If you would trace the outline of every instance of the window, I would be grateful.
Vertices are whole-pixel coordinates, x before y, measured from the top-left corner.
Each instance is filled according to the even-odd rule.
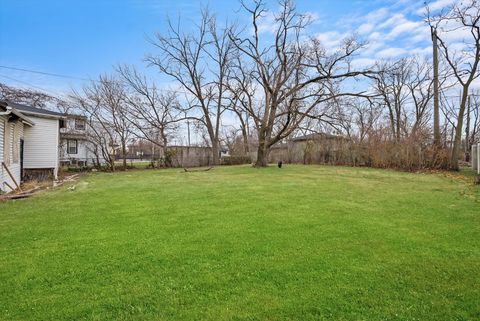
[[[82,119],[75,119],[75,129],[78,130],[85,130],[85,121]]]
[[[70,154],[77,154],[78,150],[78,141],[76,140],[68,140],[67,143],[67,153]]]

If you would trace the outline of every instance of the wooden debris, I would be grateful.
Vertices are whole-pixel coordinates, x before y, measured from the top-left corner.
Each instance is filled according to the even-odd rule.
[[[17,199],[26,198],[33,195],[35,193],[20,193],[18,194],[8,194],[0,197],[0,200],[6,200]]]
[[[2,195],[0,197],[0,201],[5,201],[15,199],[21,199],[29,197],[35,194],[39,191],[43,189],[49,189],[52,187],[57,187],[63,185],[64,183],[76,181],[80,176],[80,174],[74,174],[63,179],[59,181],[54,181],[53,186],[39,185],[29,189],[23,191],[19,189],[19,192],[12,192],[8,194]],[[75,186],[69,188],[70,192],[71,191],[75,190]],[[9,188],[13,190],[13,188],[9,186]]]
[[[183,168],[185,172],[197,172],[204,171],[208,171],[214,168],[212,167],[208,167],[210,168],[203,169],[199,169],[193,170],[191,169]]]
[[[21,191],[20,185],[18,183],[8,167],[5,163],[6,162],[2,162],[2,164],[5,169],[12,180],[15,184],[17,188]]]
[[[30,189],[17,193],[13,193],[7,194],[0,196],[0,200],[4,200],[17,199],[26,198],[31,196],[35,194],[35,192],[41,189],[40,185],[39,187],[38,185],[37,187]]]
[[[11,191],[15,191],[15,187],[14,189],[10,184],[5,181],[4,183]]]

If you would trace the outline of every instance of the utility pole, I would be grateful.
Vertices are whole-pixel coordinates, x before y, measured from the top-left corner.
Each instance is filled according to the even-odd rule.
[[[433,123],[434,131],[434,145],[437,149],[440,147],[441,135],[440,130],[439,107],[439,85],[438,66],[439,68],[438,61],[438,48],[437,31],[436,27],[431,26],[431,32],[433,47],[433,73],[434,73],[433,77],[434,87],[434,125]]]

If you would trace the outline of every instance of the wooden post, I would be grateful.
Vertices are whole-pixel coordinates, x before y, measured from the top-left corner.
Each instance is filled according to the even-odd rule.
[[[20,186],[11,172],[5,163],[6,162],[2,162],[2,164],[5,169],[14,183],[15,183],[16,187],[21,191],[21,190]]]

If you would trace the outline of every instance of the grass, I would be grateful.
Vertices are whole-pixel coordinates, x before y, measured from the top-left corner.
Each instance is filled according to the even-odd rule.
[[[150,170],[115,173],[90,174],[74,184],[75,190],[67,191],[68,185],[25,200],[0,203],[0,320],[476,320],[480,319],[480,189],[453,177],[436,174],[416,174],[357,168],[288,165],[281,169],[273,167],[259,170],[248,167],[222,167],[206,172],[185,173],[178,170]]]

